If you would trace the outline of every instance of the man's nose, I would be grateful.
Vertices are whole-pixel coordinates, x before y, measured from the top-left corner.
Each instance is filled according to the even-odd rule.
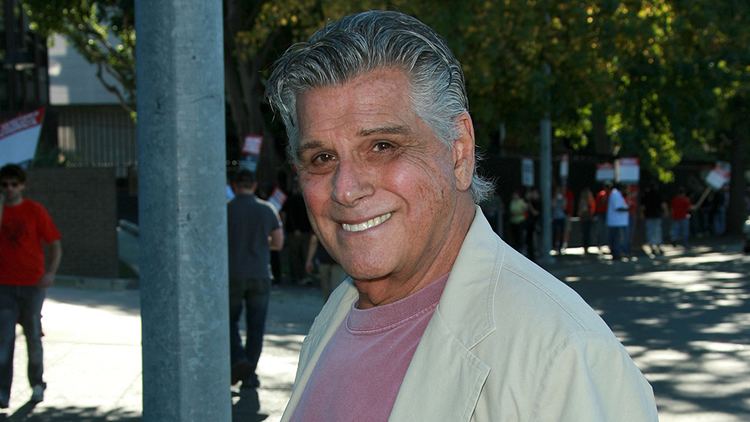
[[[332,199],[337,202],[345,206],[355,206],[361,199],[371,195],[374,191],[374,187],[372,183],[370,171],[365,166],[350,159],[351,160],[341,160],[338,165],[333,180]]]

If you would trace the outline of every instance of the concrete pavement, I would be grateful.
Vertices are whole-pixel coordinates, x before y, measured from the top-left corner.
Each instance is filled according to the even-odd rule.
[[[28,402],[31,392],[26,376],[26,353],[25,340],[19,325],[17,333],[14,379],[9,409],[0,412],[0,420],[21,421],[135,421],[141,419],[141,328],[139,294],[138,290],[113,290],[59,287],[49,289],[43,312],[45,359],[45,379],[48,385],[44,401],[35,405]],[[263,356],[259,362],[260,388],[260,411],[257,411],[257,398],[241,396],[236,389],[232,394],[234,419],[243,421],[264,420],[273,421],[279,419],[288,398],[294,375],[300,346],[310,324],[322,305],[322,300],[314,289],[286,287],[273,289]]]
[[[679,248],[666,247],[666,256],[653,259],[643,257],[631,262],[616,262],[585,259],[580,256],[563,256],[551,271],[576,290],[602,317],[621,340],[654,389],[661,422],[737,422],[750,420],[750,298],[750,256],[741,253],[741,242],[721,238],[697,245],[687,252]]]
[[[686,253],[679,249],[667,248],[667,256],[651,259],[644,257],[628,262],[615,262],[582,256],[578,250],[572,250],[547,267],[582,295],[602,316],[623,342],[654,388],[662,422],[704,421],[709,422],[750,421],[750,257],[741,254],[739,241],[699,245]],[[139,300],[137,290],[100,290],[64,287],[50,288],[43,313],[47,389],[45,401],[34,406],[27,402],[30,394],[25,375],[25,344],[19,328],[11,406],[5,414],[6,420],[51,421],[140,421],[141,409],[141,366]],[[278,420],[285,405],[293,379],[301,340],[322,304],[316,288],[284,287],[273,290],[264,352],[259,365],[261,384],[257,397],[233,394],[235,420]],[[115,282],[111,287],[126,286]]]

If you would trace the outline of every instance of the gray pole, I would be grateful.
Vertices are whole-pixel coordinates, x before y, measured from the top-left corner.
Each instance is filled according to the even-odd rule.
[[[225,121],[223,67],[222,2],[201,0],[137,0],[136,5],[137,109],[138,113],[140,258],[142,326],[143,388],[143,420],[156,422],[187,421],[230,421],[228,299],[225,182]]]
[[[551,125],[550,112],[551,102],[548,90],[547,92],[546,105],[547,108],[540,123],[540,191],[542,207],[542,234],[541,251],[539,259],[540,263],[549,263],[555,261],[550,254],[552,247],[551,183],[552,175],[551,148]],[[549,76],[550,72],[550,68],[548,64],[544,63],[543,68],[545,76]],[[546,20],[549,21],[549,15]]]
[[[553,261],[550,252],[552,248],[551,205],[551,180],[552,176],[551,153],[551,121],[548,111],[540,122],[540,136],[541,140],[540,157],[540,191],[542,207],[542,234],[541,251],[539,259],[540,263],[549,263]]]

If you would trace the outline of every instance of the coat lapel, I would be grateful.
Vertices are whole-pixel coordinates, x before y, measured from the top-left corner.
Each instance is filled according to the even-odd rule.
[[[435,420],[468,421],[474,412],[479,396],[490,371],[490,366],[483,362],[472,353],[473,348],[495,330],[493,299],[499,280],[503,249],[481,212],[477,206],[476,216],[454,265],[439,304],[415,352],[400,389],[390,417],[390,421],[430,421]]]
[[[490,371],[489,367],[477,358],[448,331],[441,316],[436,312],[416,351],[400,389],[389,420],[396,421],[469,421],[473,412],[485,381]]]

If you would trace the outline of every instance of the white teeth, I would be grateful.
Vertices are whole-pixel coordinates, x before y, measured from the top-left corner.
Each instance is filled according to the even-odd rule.
[[[366,230],[370,228],[375,227],[385,222],[391,217],[392,213],[389,212],[380,216],[371,219],[365,222],[357,224],[342,224],[343,230],[350,232],[358,232]]]

